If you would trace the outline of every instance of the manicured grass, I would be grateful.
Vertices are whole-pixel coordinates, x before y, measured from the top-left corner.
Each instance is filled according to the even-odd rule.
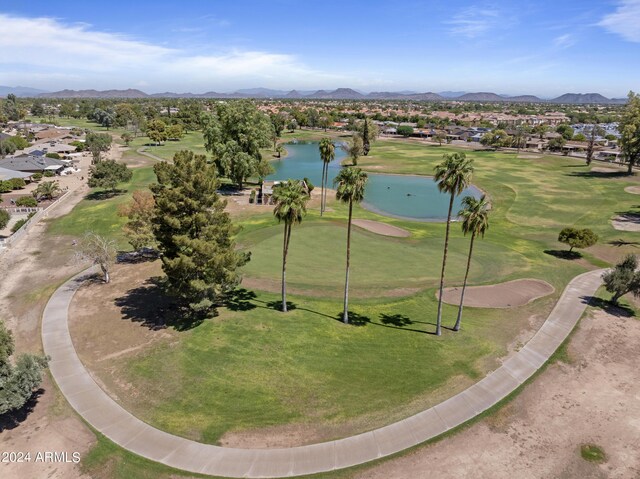
[[[167,141],[160,145],[153,145],[147,136],[141,136],[134,139],[130,145],[131,149],[135,151],[139,148],[144,147],[145,151],[158,157],[169,161],[173,159],[176,152],[187,149],[192,151],[197,154],[207,154],[204,145],[204,141],[202,132],[196,131],[188,132],[180,141]]]
[[[587,461],[597,463],[602,463],[606,461],[606,455],[603,449],[595,444],[583,444],[580,448],[581,457]]]
[[[431,227],[439,233],[418,239],[393,239],[355,228],[352,234],[352,267],[351,276],[352,292],[356,295],[374,295],[398,288],[422,288],[435,285],[439,278],[439,265],[441,261],[442,225]],[[315,219],[293,228],[287,272],[289,286],[303,290],[319,290],[341,294],[344,284],[343,270],[345,261],[346,221],[327,222]],[[282,225],[275,225],[256,230],[243,232],[240,236],[243,246],[252,251],[252,260],[245,268],[246,275],[253,278],[278,280],[282,257]],[[495,242],[479,241],[472,263],[472,282],[489,282],[496,278],[504,278],[521,269],[526,271],[527,258],[502,244]],[[455,238],[451,244],[450,267],[450,281],[458,283],[462,281],[467,258],[465,247],[467,242],[462,238]],[[264,222],[273,223],[270,218]],[[502,258],[498,263],[496,257]]]
[[[55,235],[67,235],[79,238],[88,231],[116,239],[120,248],[127,248],[127,243],[122,233],[122,225],[126,222],[126,218],[118,217],[118,206],[130,200],[133,191],[146,188],[149,183],[155,182],[155,175],[151,167],[133,169],[133,176],[130,183],[119,185],[119,189],[127,191],[107,199],[84,199],[68,214],[51,223],[47,233]],[[99,193],[103,190],[92,190],[92,194]]]
[[[294,300],[293,310],[286,314],[277,311],[278,296],[264,293],[242,301],[231,309],[220,309],[219,316],[181,334],[178,342],[168,340],[132,359],[115,359],[112,364],[129,390],[116,392],[127,408],[146,421],[164,430],[214,444],[225,432],[286,424],[300,424],[304,427],[334,427],[336,435],[370,429],[414,413],[433,403],[438,395],[448,395],[453,388],[468,385],[483,375],[495,356],[504,353],[507,342],[521,323],[511,315],[479,310],[469,314],[462,332],[437,338],[423,332],[432,331],[436,305],[430,290],[423,294],[393,302],[357,304],[351,314],[354,325],[345,325],[336,320],[341,310],[339,302],[322,300]],[[455,307],[444,307],[447,324],[454,318]],[[530,308],[522,308],[520,320],[532,312]]]

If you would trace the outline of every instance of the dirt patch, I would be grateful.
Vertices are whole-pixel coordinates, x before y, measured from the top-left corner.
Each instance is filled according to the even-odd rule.
[[[534,300],[553,293],[556,290],[550,284],[542,280],[534,279],[521,279],[493,285],[466,287],[464,306],[483,308],[508,308],[522,306]],[[443,295],[443,301],[449,304],[458,305],[460,302],[462,287],[456,287],[454,288],[445,288]]]
[[[636,232],[640,231],[640,213],[624,213],[626,214],[619,215],[612,219],[611,222],[614,229],[622,231],[627,231]]]
[[[75,347],[79,356],[88,368],[94,371],[107,371],[101,377],[110,376],[113,368],[113,360],[140,354],[141,350],[148,348],[160,340],[170,338],[175,334],[173,330],[163,328],[162,303],[153,283],[150,279],[161,274],[160,260],[139,264],[116,264],[112,271],[112,280],[108,285],[98,281],[88,283],[78,290],[73,299],[69,309],[69,326]],[[153,317],[157,323],[151,324]]]
[[[519,154],[521,155],[517,155],[517,158],[522,159],[538,159],[543,157],[539,155]]]
[[[381,235],[387,236],[398,237],[408,237],[412,234],[410,232],[404,229],[384,223],[376,221],[363,219],[353,219],[353,224],[368,231]]]
[[[627,186],[624,191],[633,194],[639,194],[640,196],[640,186]]]
[[[46,302],[57,286],[82,268],[73,259],[73,248],[71,238],[46,234],[47,221],[43,220],[31,227],[25,236],[0,254],[0,315],[14,335],[17,353],[30,352],[41,352],[40,319]],[[41,393],[30,409],[21,414],[17,423],[0,425],[0,450],[11,452],[32,452],[32,459],[36,453],[50,451],[72,453],[78,451],[83,458],[95,442],[95,435],[73,411],[51,380],[49,375],[45,372]],[[69,479],[88,478],[75,463],[44,462],[32,462],[0,463],[0,477],[5,479],[42,478],[57,479]],[[86,175],[90,159],[86,154],[80,161],[81,173],[58,178],[62,188],[68,188],[71,192],[48,213],[48,220],[67,214],[87,194]],[[113,152],[114,158],[119,158],[118,152]]]
[[[640,478],[640,401],[640,372],[637,367],[640,356],[640,322],[635,318],[621,318],[598,310],[582,320],[568,347],[571,364],[554,363],[542,373],[514,400],[491,416],[453,436],[404,456],[366,470],[355,476],[359,479],[409,479],[427,477],[446,479],[474,476],[480,478],[504,479],[521,478]],[[605,450],[608,460],[603,464],[589,463],[580,457],[580,444],[595,443]]]

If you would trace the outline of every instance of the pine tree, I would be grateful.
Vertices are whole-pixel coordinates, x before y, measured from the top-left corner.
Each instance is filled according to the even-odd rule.
[[[224,211],[226,203],[217,192],[219,182],[214,165],[207,163],[205,155],[196,155],[190,151],[181,151],[174,156],[173,163],[161,162],[154,167],[159,183],[150,186],[156,203],[153,221],[153,230],[160,252],[169,292],[189,306],[195,313],[205,313],[211,310],[225,295],[240,283],[238,269],[249,260],[249,255],[236,251],[233,236],[237,230],[232,223],[229,214]]]

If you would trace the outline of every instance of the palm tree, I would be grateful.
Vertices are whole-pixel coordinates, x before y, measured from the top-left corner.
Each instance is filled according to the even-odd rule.
[[[471,237],[467,263],[461,295],[460,304],[457,319],[453,329],[455,331],[459,331],[460,327],[465,293],[475,238],[479,235],[483,237],[489,226],[488,218],[489,214],[489,204],[485,194],[479,200],[471,196],[467,196],[462,199],[463,208],[458,214],[462,219],[461,227],[464,235],[471,233]]]
[[[330,138],[323,138],[319,144],[320,155],[323,162],[322,182],[321,197],[321,216],[325,209],[326,205],[326,184],[328,180],[328,167],[329,163],[335,159],[335,146]]]
[[[333,182],[337,186],[336,195],[336,199],[344,203],[348,203],[349,209],[347,239],[346,264],[346,272],[344,302],[343,315],[343,322],[348,324],[348,299],[350,259],[351,232],[353,204],[361,202],[364,196],[365,187],[368,177],[366,173],[359,168],[353,167],[345,167],[340,172]]]
[[[435,171],[434,179],[437,183],[438,189],[442,192],[450,194],[450,198],[446,226],[444,251],[443,258],[440,282],[439,297],[437,314],[436,335],[441,335],[442,305],[442,301],[446,263],[447,257],[452,209],[455,197],[461,193],[470,183],[473,171],[473,159],[467,159],[465,153],[453,153],[443,155],[444,161],[436,166]]]
[[[58,196],[61,191],[61,189],[58,183],[53,181],[46,181],[41,183],[40,183],[34,191],[34,197],[42,199],[52,199]]]
[[[276,205],[274,209],[274,215],[279,222],[284,221],[283,261],[282,264],[282,311],[287,313],[286,294],[286,262],[290,241],[292,226],[297,223],[301,223],[303,217],[306,213],[306,204],[309,198],[301,182],[297,180],[288,180],[275,186],[273,193],[273,199]]]

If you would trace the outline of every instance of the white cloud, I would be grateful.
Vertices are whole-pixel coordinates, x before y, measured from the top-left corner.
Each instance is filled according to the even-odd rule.
[[[605,16],[598,24],[606,29],[610,32],[621,36],[625,39],[632,42],[640,42],[640,0],[623,0],[618,6],[616,11]]]
[[[567,33],[554,38],[553,42],[556,47],[561,49],[565,48],[569,48],[575,44],[575,39],[572,34]]]
[[[297,85],[304,86],[328,81],[335,82],[345,77],[312,70],[291,55],[271,52],[233,50],[206,55],[194,55],[185,50],[165,47],[119,34],[96,31],[88,24],[64,24],[55,19],[16,17],[0,13],[0,23],[4,32],[0,36],[0,64],[6,72],[12,70],[11,78],[24,71],[22,83],[28,82],[30,78],[42,78],[49,75],[52,80],[65,76],[79,78],[84,87],[112,88],[146,84],[171,86],[178,85],[182,88],[212,88],[221,86],[220,80],[266,81],[275,77],[281,80],[295,81]]]
[[[451,26],[449,32],[454,35],[469,38],[475,38],[484,34],[495,27],[499,21],[499,12],[495,10],[473,7],[464,10],[454,15],[453,19],[447,22]]]

